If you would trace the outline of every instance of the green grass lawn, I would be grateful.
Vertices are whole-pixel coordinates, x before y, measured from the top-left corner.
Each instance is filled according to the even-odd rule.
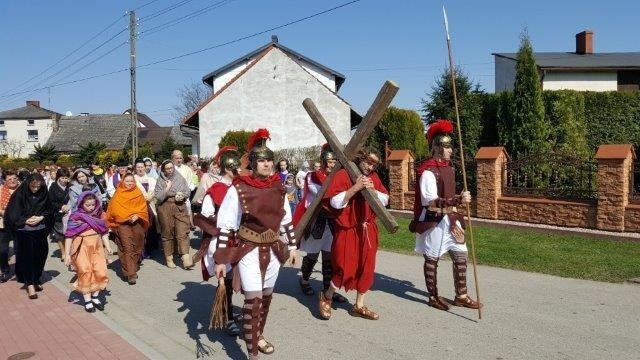
[[[576,236],[537,233],[532,231],[494,228],[474,224],[473,229],[477,246],[478,263],[493,266],[532,272],[537,272],[566,277],[612,282],[623,282],[640,276],[640,243],[593,239]],[[414,235],[407,230],[409,219],[397,218],[399,229],[395,234],[389,234],[380,225],[380,246],[387,250],[404,253],[413,253],[414,245]]]

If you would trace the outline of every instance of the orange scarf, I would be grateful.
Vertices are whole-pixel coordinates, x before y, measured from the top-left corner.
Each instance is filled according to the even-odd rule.
[[[8,204],[11,196],[14,190],[11,190],[8,186],[4,185],[0,185],[0,210],[6,210]]]
[[[110,228],[115,228],[124,223],[128,222],[130,218],[134,214],[138,216],[144,228],[147,229],[149,225],[149,218],[146,201],[143,194],[137,186],[133,186],[129,190],[125,187],[124,182],[120,182],[113,197],[108,203],[107,216],[107,222]]]

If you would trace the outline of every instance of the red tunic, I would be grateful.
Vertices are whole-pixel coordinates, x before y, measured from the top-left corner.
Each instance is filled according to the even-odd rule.
[[[333,269],[332,284],[337,288],[344,287],[346,291],[355,289],[360,293],[364,293],[370,289],[373,284],[374,279],[375,263],[378,246],[378,231],[375,214],[360,191],[352,197],[344,209],[330,209],[335,218],[336,228],[332,248],[332,265]],[[331,197],[348,190],[353,184],[346,170],[342,169],[337,172],[324,197],[325,201],[329,201]],[[369,176],[373,182],[375,190],[387,194],[387,190],[383,186],[377,173],[373,172]]]

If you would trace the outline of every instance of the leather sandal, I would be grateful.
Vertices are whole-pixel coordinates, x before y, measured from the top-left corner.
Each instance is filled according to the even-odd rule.
[[[306,284],[304,283],[302,278],[300,278],[299,281],[299,283],[302,293],[308,296],[314,295],[315,293],[314,289],[312,288],[308,282]]]
[[[445,303],[443,298],[439,296],[435,296],[437,297],[430,297],[427,303],[428,306],[433,307],[439,310],[447,311],[449,310],[449,306]]]
[[[330,319],[331,315],[332,299],[327,299],[324,294],[323,292],[319,292],[319,311],[320,317],[325,320],[326,320]]]
[[[365,306],[363,306],[359,308],[354,305],[349,312],[350,316],[360,317],[371,320],[377,320],[379,319],[379,315]]]
[[[468,297],[460,298],[456,296],[453,303],[454,306],[467,307],[467,308],[476,309],[482,307],[482,304]]]
[[[259,351],[264,354],[273,354],[275,350],[274,346],[270,342],[266,341],[262,335],[260,335],[258,339],[258,346],[257,346]],[[264,345],[262,347],[260,344],[261,341],[264,341]]]

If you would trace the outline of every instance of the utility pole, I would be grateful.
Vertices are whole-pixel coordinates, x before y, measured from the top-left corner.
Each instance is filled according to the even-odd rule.
[[[130,19],[129,27],[130,31],[130,80],[131,102],[130,114],[131,116],[131,151],[132,157],[131,161],[133,164],[138,156],[138,123],[137,116],[136,93],[136,37],[137,35],[135,11],[129,11]]]

